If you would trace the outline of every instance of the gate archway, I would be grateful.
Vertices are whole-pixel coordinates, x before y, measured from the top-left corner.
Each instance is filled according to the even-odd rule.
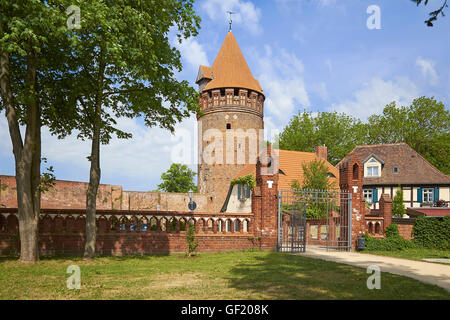
[[[327,249],[343,250],[347,251],[351,249],[352,221],[351,211],[352,205],[352,193],[347,191],[337,190],[320,190],[301,189],[297,190],[279,190],[278,205],[278,251],[283,252],[305,252],[308,245],[317,245]]]

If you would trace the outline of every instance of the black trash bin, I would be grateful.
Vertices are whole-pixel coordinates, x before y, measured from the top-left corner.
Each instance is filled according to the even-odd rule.
[[[363,237],[358,236],[357,243],[357,248],[358,250],[362,250],[365,249],[365,238]]]

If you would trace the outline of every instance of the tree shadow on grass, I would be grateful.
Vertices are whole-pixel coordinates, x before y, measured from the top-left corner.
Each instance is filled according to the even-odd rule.
[[[256,256],[250,262],[238,264],[230,270],[232,277],[228,279],[231,287],[248,293],[249,297],[260,299],[292,299],[296,300],[323,299],[362,299],[366,300],[375,299],[450,299],[448,293],[443,289],[425,284],[415,280],[382,272],[382,288],[378,290],[368,290],[367,285],[367,280],[370,275],[364,269],[338,263],[309,258],[298,255],[283,254],[275,252],[266,252]]]

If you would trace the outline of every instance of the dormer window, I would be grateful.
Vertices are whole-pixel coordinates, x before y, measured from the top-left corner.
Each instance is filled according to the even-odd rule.
[[[399,168],[396,166],[394,166],[393,169],[393,174],[398,174],[399,172]]]
[[[385,163],[375,155],[373,154],[366,158],[367,159],[363,162],[364,164],[364,177],[370,178],[371,177],[380,177],[381,175],[382,165]]]
[[[367,169],[367,175],[365,176],[370,177],[378,177],[379,175],[379,167],[377,166],[368,166]]]

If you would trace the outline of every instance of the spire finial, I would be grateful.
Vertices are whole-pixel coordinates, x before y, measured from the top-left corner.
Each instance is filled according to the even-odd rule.
[[[234,12],[228,11],[227,12],[229,15],[230,16],[229,21],[229,31],[233,30],[232,29],[232,14],[234,14]]]

